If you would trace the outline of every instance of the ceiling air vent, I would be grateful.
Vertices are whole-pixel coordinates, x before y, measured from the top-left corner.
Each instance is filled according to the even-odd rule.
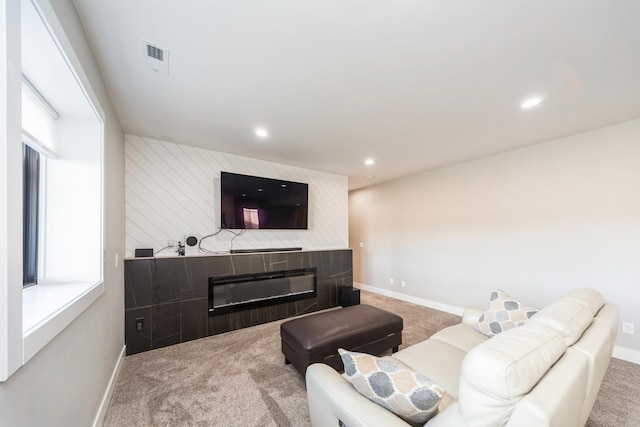
[[[147,60],[147,63],[150,69],[155,72],[163,73],[168,75],[168,68],[169,50],[165,48],[155,44],[150,43],[144,40],[143,41],[144,53]]]
[[[164,50],[161,49],[155,46],[154,46],[147,44],[147,56],[156,59],[160,61],[163,61],[164,54]]]

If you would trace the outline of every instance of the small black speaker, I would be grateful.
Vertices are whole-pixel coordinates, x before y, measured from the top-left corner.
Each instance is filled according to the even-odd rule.
[[[153,249],[151,248],[141,248],[139,249],[135,249],[135,257],[152,257],[154,256]]]
[[[340,288],[340,306],[345,307],[360,304],[360,289],[355,288],[351,286],[345,286]]]

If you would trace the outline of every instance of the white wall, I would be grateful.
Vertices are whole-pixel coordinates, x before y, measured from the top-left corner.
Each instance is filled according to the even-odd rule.
[[[105,235],[104,294],[63,331],[5,382],[0,384],[0,426],[88,426],[93,423],[124,345],[124,332],[123,268],[114,266],[113,260],[116,253],[124,254],[124,137],[71,0],[37,0],[45,15],[55,21],[52,30],[58,36],[63,32],[73,48],[67,55],[77,58],[87,76],[105,114],[105,168],[106,172],[105,205]],[[19,46],[19,36],[10,42]]]
[[[354,250],[354,280],[387,292],[392,291],[456,307],[484,306],[493,287],[498,287],[531,304],[541,306],[570,289],[581,287],[589,287],[599,290],[607,300],[619,306],[622,320],[632,322],[640,335],[640,173],[640,120],[637,120],[416,175],[350,193],[350,245]],[[636,351],[640,350],[639,336],[620,335],[617,344]],[[401,279],[406,281],[406,289],[399,286]],[[395,285],[390,285],[390,277],[395,279]]]
[[[310,249],[345,248],[348,244],[348,177],[192,147],[133,135],[125,135],[126,203],[126,234],[127,256],[133,256],[136,248],[152,248],[156,251],[166,246],[169,240],[183,241],[184,236],[194,235],[199,238],[215,232],[220,225],[220,190],[219,185],[220,171],[224,171],[306,183],[309,184],[309,230],[250,230],[233,241],[233,248],[264,248],[299,247]],[[224,231],[204,241],[203,248],[215,251],[229,251],[233,234]],[[175,256],[175,250],[165,250],[157,256]]]

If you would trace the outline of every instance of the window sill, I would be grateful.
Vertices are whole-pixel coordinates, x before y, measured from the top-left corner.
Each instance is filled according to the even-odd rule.
[[[87,308],[103,293],[104,287],[103,282],[84,282],[68,284],[44,285],[33,286],[23,290],[22,300],[23,308],[23,333],[24,349],[23,364],[28,361],[50,341],[63,330]]]

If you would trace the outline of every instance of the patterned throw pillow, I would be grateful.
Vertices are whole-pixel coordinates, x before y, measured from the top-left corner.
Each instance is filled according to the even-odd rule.
[[[537,308],[527,306],[519,301],[514,299],[504,292],[495,288],[491,293],[489,305],[489,310],[485,311],[480,317],[474,328],[478,331],[490,337],[492,337],[506,330],[523,325],[526,321],[539,311]]]
[[[444,388],[436,384],[425,376],[399,364],[367,354],[347,351],[343,349],[338,350],[343,362],[346,376],[357,391],[374,402],[389,410],[410,424],[423,425],[436,411],[439,403],[445,392]]]

